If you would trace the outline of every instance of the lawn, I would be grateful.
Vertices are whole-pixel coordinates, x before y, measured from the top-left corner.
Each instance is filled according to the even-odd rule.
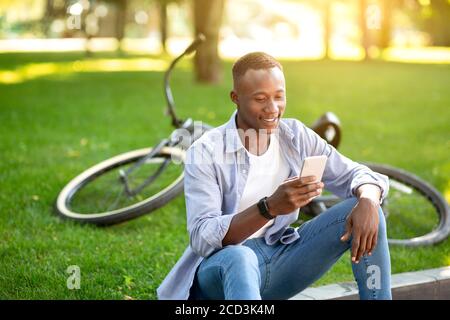
[[[97,54],[87,62],[81,53],[50,54],[36,53],[31,54],[0,54],[0,187],[0,299],[155,299],[157,287],[182,253],[188,242],[185,219],[184,198],[180,196],[152,214],[116,226],[101,228],[62,220],[54,214],[52,209],[56,195],[69,179],[90,165],[119,153],[153,145],[171,131],[169,120],[164,117],[164,101],[162,91],[162,70],[168,63],[167,57],[128,56],[117,58],[110,54]],[[450,66],[391,63],[379,61],[367,63],[335,61],[283,61],[287,82],[288,105],[286,115],[311,124],[324,112],[333,111],[340,117],[344,130],[340,151],[354,160],[387,163],[415,173],[448,194],[450,187],[450,90]],[[181,116],[204,120],[213,125],[223,124],[234,109],[228,98],[231,61],[224,62],[225,75],[221,86],[194,85],[190,61],[184,61],[173,77],[173,90]],[[450,239],[436,246],[423,248],[391,247],[392,269],[395,273],[450,265]],[[351,280],[352,276],[348,253],[315,285]],[[66,269],[71,265],[78,265],[81,271],[81,289],[68,290]]]

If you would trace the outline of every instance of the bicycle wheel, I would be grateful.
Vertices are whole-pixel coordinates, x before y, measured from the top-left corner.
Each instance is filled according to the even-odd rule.
[[[363,163],[374,171],[385,175],[389,177],[390,189],[389,193],[383,202],[382,208],[386,217],[387,225],[388,240],[390,244],[408,246],[415,246],[430,245],[438,243],[446,239],[450,233],[450,215],[447,202],[439,192],[429,184],[418,177],[412,174],[400,169],[385,165],[372,163]],[[310,216],[317,215],[341,201],[338,197],[330,194],[318,197],[300,211]]]
[[[432,186],[418,177],[410,173],[400,169],[380,164],[364,163],[374,171],[388,176],[390,181],[390,190],[388,196],[383,203],[382,207],[387,219],[387,226],[389,243],[407,246],[433,245],[446,239],[450,232],[450,215],[447,202],[443,196]]]
[[[132,187],[141,186],[150,176],[156,176],[157,178],[135,195],[128,195],[120,178],[120,171],[125,170],[150,153],[153,148],[145,148],[124,153],[104,161],[84,171],[69,182],[58,195],[55,206],[56,212],[65,218],[73,220],[101,225],[109,225],[132,219],[156,209],[164,205],[183,191],[183,163],[186,152],[178,148],[168,147],[163,147],[160,152],[148,159],[134,171],[130,174],[129,181]]]

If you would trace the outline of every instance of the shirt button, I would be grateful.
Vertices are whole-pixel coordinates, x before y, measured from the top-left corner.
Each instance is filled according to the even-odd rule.
[[[242,172],[244,174],[248,173],[247,172],[247,170],[243,169]]]

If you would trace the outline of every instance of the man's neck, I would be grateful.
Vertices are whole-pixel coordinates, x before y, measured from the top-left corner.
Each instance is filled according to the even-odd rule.
[[[236,114],[236,125],[240,139],[246,150],[253,154],[258,155],[258,156],[266,152],[270,144],[270,136],[271,138],[270,132],[264,129],[259,130],[254,128],[249,128],[239,124],[239,120]]]

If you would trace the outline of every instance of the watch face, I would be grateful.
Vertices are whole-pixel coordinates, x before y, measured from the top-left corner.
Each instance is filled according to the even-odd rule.
[[[258,203],[258,205],[260,209],[261,210],[266,211],[267,207],[267,206],[265,198],[262,198]]]

